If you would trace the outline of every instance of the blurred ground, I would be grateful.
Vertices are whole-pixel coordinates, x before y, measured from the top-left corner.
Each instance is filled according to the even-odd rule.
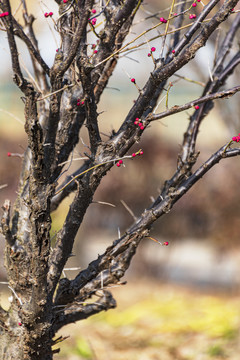
[[[112,290],[119,305],[116,309],[96,315],[90,319],[69,326],[60,331],[58,336],[71,336],[58,346],[61,350],[60,354],[55,356],[55,360],[127,360],[217,360],[224,359],[239,360],[240,341],[239,330],[240,320],[240,293],[227,294],[214,292],[201,292],[195,288],[189,289],[168,284],[164,284],[144,278],[136,280],[130,279],[127,285]]]

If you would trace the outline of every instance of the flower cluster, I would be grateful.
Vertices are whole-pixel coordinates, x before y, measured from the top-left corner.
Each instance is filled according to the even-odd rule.
[[[152,53],[156,51],[156,48],[155,47],[151,47],[151,50],[149,54],[148,52],[148,56],[149,58],[152,54]]]
[[[123,164],[123,160],[119,160],[116,164],[117,167],[119,167]]]
[[[232,141],[239,142],[240,140],[240,133],[236,136],[232,137]]]
[[[136,118],[134,122],[134,124],[139,126],[141,130],[144,130],[145,127],[144,126],[142,122],[141,123],[141,119],[137,118]]]
[[[92,18],[94,19],[90,20],[91,25],[94,26],[96,25],[97,19],[96,18]]]
[[[0,13],[0,17],[4,17],[9,15],[9,12],[2,12],[4,13]]]
[[[84,105],[84,100],[77,99],[77,106]]]
[[[189,19],[195,19],[196,18],[196,14],[190,14],[189,17]]]
[[[132,153],[131,157],[134,158],[137,156],[139,156],[143,155],[143,150],[139,149],[141,150],[139,150],[135,153]],[[123,160],[121,158],[116,164],[117,167],[119,167],[123,164]],[[131,156],[125,156],[128,158]]]
[[[44,13],[44,15],[46,18],[50,16],[50,18],[53,14],[53,12],[48,12],[50,13],[45,12],[47,13]]]
[[[136,153],[132,153],[132,156],[133,158],[137,156],[138,155],[139,156],[143,155],[143,150],[140,150]]]

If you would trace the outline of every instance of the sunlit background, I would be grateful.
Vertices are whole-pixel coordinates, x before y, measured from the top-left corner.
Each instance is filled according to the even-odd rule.
[[[234,158],[223,161],[212,170],[153,227],[150,235],[162,242],[168,241],[170,246],[164,247],[146,238],[142,243],[125,278],[128,284],[112,289],[119,305],[116,309],[62,329],[58,335],[71,336],[60,345],[61,351],[56,359],[137,360],[239,359],[240,344],[239,339],[239,297],[240,249],[239,243],[240,189],[240,158]],[[67,268],[84,267],[130,226],[133,220],[127,206],[136,217],[147,207],[158,194],[164,182],[174,173],[183,138],[192,110],[153,123],[145,132],[141,141],[132,150],[144,149],[144,156],[124,162],[125,167],[114,167],[103,180],[85,217],[84,223],[79,231],[73,252],[74,256],[68,261]],[[7,185],[0,190],[0,203],[9,198],[13,203],[16,198],[18,178],[21,167],[21,157],[7,157],[7,152],[23,154],[27,141],[25,133],[22,95],[12,82],[9,52],[5,33],[0,33],[0,185]],[[161,41],[157,39],[123,55],[98,108],[100,129],[104,139],[121,124],[138,95],[136,87],[128,79],[134,77],[139,87],[143,87],[153,68],[152,58],[147,56],[150,46],[156,46],[156,58],[161,50]],[[201,126],[197,147],[200,153],[196,167],[239,132],[240,99],[238,94],[227,100],[216,100],[214,109]],[[209,77],[216,48],[216,38],[214,37],[198,53],[194,61],[178,73],[194,82],[172,77],[173,86],[169,94],[168,107],[183,104],[199,97],[202,91],[202,85]],[[31,10],[36,14],[35,29],[38,35],[40,51],[45,61],[50,67],[61,41],[54,30],[54,22],[57,18],[57,9],[54,1],[50,1],[47,6],[45,2],[33,2]],[[157,22],[159,18],[143,21],[149,12],[157,12],[158,2],[151,1],[141,11],[128,41]],[[52,216],[52,238],[61,227],[72,197],[69,197]],[[18,42],[21,64],[27,77],[32,76],[30,60],[25,47]],[[83,156],[88,143],[87,132],[73,153],[74,159]],[[4,241],[1,236],[0,280],[6,281],[4,262]],[[10,291],[6,285],[1,285],[1,301],[6,308]],[[229,79],[225,89],[239,84],[239,71]],[[163,93],[157,112],[164,110],[166,106],[166,97]],[[73,279],[79,270],[65,270],[65,276]],[[73,162],[67,173],[73,172],[81,164],[78,160]],[[10,2],[21,18],[21,9],[16,1]],[[45,11],[54,11],[53,19],[43,17]],[[146,34],[138,43],[148,40],[154,35]],[[218,38],[224,37],[224,27]],[[166,10],[170,2],[165,1]]]

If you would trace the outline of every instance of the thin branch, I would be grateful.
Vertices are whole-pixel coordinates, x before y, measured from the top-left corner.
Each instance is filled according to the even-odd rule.
[[[110,292],[106,290],[101,290],[101,294],[97,302],[87,303],[82,304],[77,302],[70,307],[66,307],[59,313],[56,314],[56,318],[53,328],[55,333],[62,327],[68,324],[81,320],[86,319],[89,317],[102,311],[106,311],[112,309],[116,307],[116,302]]]
[[[195,106],[206,102],[211,100],[230,97],[237,93],[239,90],[240,92],[240,86],[236,86],[228,90],[226,90],[211,94],[203,96],[197,99],[187,103],[183,105],[178,106],[176,105],[169,109],[165,111],[158,114],[150,114],[146,119],[146,120],[151,122],[152,121],[158,120],[169,116],[186,110]]]
[[[9,46],[11,57],[12,63],[12,67],[14,75],[13,79],[17,86],[25,93],[27,88],[26,87],[27,83],[23,76],[20,66],[19,62],[17,46],[15,41],[14,34],[13,19],[10,5],[9,0],[5,0],[6,6],[6,10],[8,11],[9,15],[7,20],[5,23],[6,28],[7,32]]]
[[[15,34],[19,36],[24,42],[28,48],[29,52],[29,53],[38,63],[42,68],[47,75],[49,75],[50,71],[49,67],[48,66],[43,59],[40,54],[39,50],[35,48],[31,41],[28,37],[24,32],[20,24],[13,18],[13,24],[15,27]]]

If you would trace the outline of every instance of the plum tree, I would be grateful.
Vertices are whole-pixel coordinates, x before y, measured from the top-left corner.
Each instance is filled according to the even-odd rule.
[[[156,13],[143,13],[146,6],[141,0],[55,0],[59,8],[57,17],[52,11],[33,15],[28,12],[27,1],[19,0],[19,5],[22,10],[22,19],[18,19],[18,12],[14,12],[9,0],[1,0],[0,4],[1,30],[6,32],[10,51],[14,83],[22,92],[24,105],[25,127],[28,143],[23,159],[17,198],[11,211],[10,201],[6,200],[2,207],[1,231],[6,240],[5,261],[9,285],[14,296],[8,311],[0,307],[0,353],[2,359],[39,359],[50,360],[57,351],[51,347],[62,339],[55,337],[56,332],[64,326],[117,306],[108,286],[120,283],[142,239],[149,236],[152,224],[169,211],[178,200],[201,178],[221,160],[240,155],[237,137],[223,145],[202,164],[193,169],[198,159],[196,144],[200,125],[212,109],[216,99],[229,98],[240,90],[240,85],[225,89],[227,79],[233,74],[240,60],[240,53],[235,44],[240,22],[238,10],[234,9],[239,0],[171,1],[155,3]],[[125,232],[120,238],[114,240],[111,245],[72,280],[62,275],[65,264],[71,255],[74,242],[87,210],[101,181],[113,166],[121,167],[124,160],[143,154],[141,149],[132,153],[131,148],[143,137],[147,128],[156,121],[188,109],[193,110],[184,134],[175,172],[164,184],[159,194]],[[143,87],[139,86],[137,79],[129,75],[129,85],[137,88],[138,96],[118,129],[108,134],[107,140],[102,134],[99,119],[99,103],[121,56],[127,56],[134,49],[139,51],[143,46],[148,47],[148,55],[152,60],[152,69]],[[197,99],[171,107],[167,107],[158,113],[159,100],[164,94],[168,98],[174,75],[194,60],[195,55],[220,28],[224,29],[218,43],[211,73]],[[59,36],[59,45],[53,62],[50,67],[42,58],[34,28],[34,21],[37,16],[45,17],[54,22],[54,30]],[[64,176],[64,169],[78,143],[85,128],[87,130],[89,142],[85,158],[80,167],[69,176]],[[59,207],[63,200],[73,192],[74,196],[62,227],[57,233],[55,240],[51,245],[51,212]],[[33,65],[33,75],[29,77],[24,74],[18,51],[17,38],[23,42],[28,50]],[[128,37],[135,24],[138,13],[152,19],[154,23],[143,31]],[[60,175],[65,179],[59,186]],[[161,50],[156,50],[156,42]],[[155,30],[154,37],[149,35]],[[154,46],[150,45],[154,38]]]

